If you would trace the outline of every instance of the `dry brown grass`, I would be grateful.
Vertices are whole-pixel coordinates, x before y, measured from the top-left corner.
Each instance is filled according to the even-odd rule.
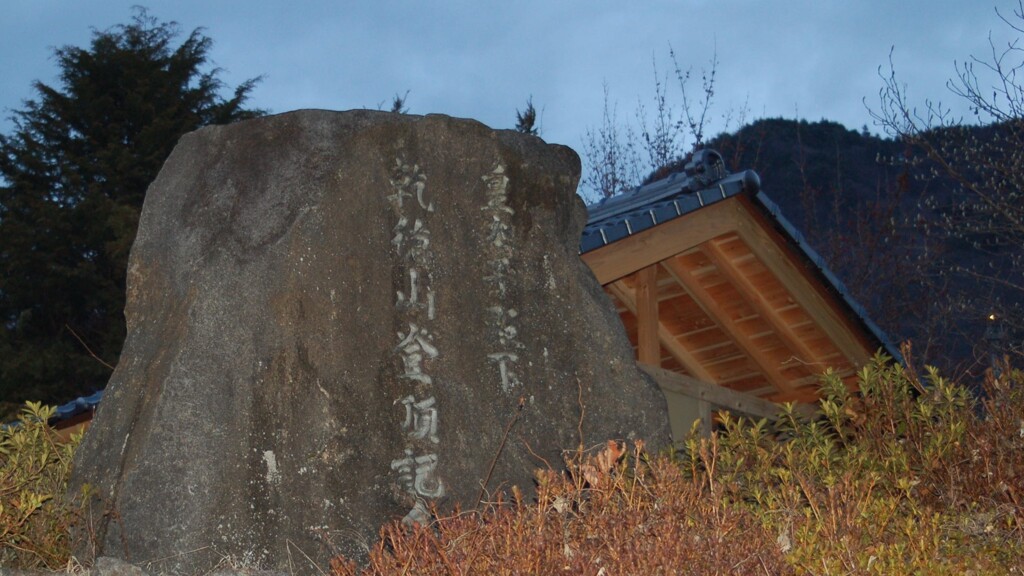
[[[801,417],[789,406],[774,422],[723,418],[720,430],[709,439],[692,434],[680,454],[648,456],[639,443],[628,448],[613,441],[597,452],[571,454],[564,471],[542,470],[536,475],[536,500],[528,501],[515,489],[510,502],[495,502],[484,509],[444,516],[427,526],[409,530],[396,523],[384,527],[365,567],[339,557],[332,567],[336,576],[399,574],[803,574],[826,575],[877,574],[1024,574],[1024,507],[1024,374],[1006,368],[986,380],[980,406],[966,389],[929,371],[925,377],[879,358],[860,373],[860,393],[850,394],[836,375],[825,376],[820,414],[811,420]]]
[[[396,523],[383,528],[380,542],[372,549],[369,567],[361,571],[354,563],[339,558],[332,567],[338,576],[365,574],[678,574],[778,574],[788,572],[773,535],[766,532],[753,516],[724,505],[713,484],[686,476],[681,468],[668,458],[649,458],[639,443],[630,447],[611,441],[601,451],[588,455],[577,452],[567,459],[567,472],[537,471],[537,501],[527,502],[519,490],[513,490],[512,502],[496,502],[479,511],[457,513],[440,519],[430,526],[408,530]]]

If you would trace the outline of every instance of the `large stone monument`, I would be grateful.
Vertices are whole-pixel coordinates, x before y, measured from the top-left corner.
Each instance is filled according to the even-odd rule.
[[[668,442],[668,424],[662,394],[636,370],[617,316],[577,252],[586,212],[574,192],[581,166],[573,150],[514,132],[492,130],[475,121],[371,112],[301,111],[197,131],[183,137],[148,192],[130,262],[125,347],[92,428],[77,455],[73,485],[92,484],[98,496],[91,520],[92,554],[118,557],[159,573],[199,573],[225,560],[245,566],[314,572],[306,557],[324,567],[334,554],[362,557],[385,521],[429,522],[432,512],[476,506],[478,496],[518,485],[529,491],[535,467],[561,464],[561,450],[576,448],[582,432],[585,443],[639,437],[655,444]],[[504,442],[505,428],[520,414]]]

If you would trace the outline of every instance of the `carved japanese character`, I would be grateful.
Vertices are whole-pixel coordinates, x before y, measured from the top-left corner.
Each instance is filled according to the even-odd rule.
[[[404,373],[401,377],[427,384],[432,384],[432,378],[423,372],[422,364],[423,358],[432,359],[438,357],[439,351],[432,345],[432,335],[426,330],[410,322],[408,334],[398,333],[400,340],[399,344],[395,347],[395,351],[400,353],[403,363]]]
[[[406,410],[405,420],[402,426],[403,430],[407,431],[411,439],[427,439],[436,445],[440,442],[437,434],[438,422],[438,413],[435,398],[432,396],[417,402],[414,396],[410,395],[401,400]]]
[[[399,476],[399,482],[406,491],[423,497],[433,499],[443,497],[446,493],[444,485],[437,473],[438,458],[436,454],[428,454],[414,458],[412,449],[405,449],[405,458],[394,460],[390,463],[392,470],[397,471]]]
[[[398,472],[398,482],[405,490],[409,492],[413,491],[413,486],[415,475],[415,460],[412,449],[406,449],[405,452],[406,457],[401,459],[393,460],[390,466],[392,470]]]
[[[488,358],[498,364],[502,388],[504,392],[508,392],[514,387],[518,386],[520,382],[516,374],[512,369],[512,364],[518,361],[518,357],[515,353],[503,351],[495,353],[488,354]]]
[[[429,454],[415,458],[416,465],[414,487],[416,494],[424,497],[434,499],[443,497],[445,494],[445,488],[436,471],[438,459],[437,454]]]

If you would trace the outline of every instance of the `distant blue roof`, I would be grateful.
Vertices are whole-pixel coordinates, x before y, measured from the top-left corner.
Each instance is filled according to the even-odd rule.
[[[89,396],[80,397],[65,404],[58,406],[55,414],[51,420],[51,423],[57,422],[69,419],[82,413],[94,410],[99,404],[103,397],[104,391],[101,390]]]
[[[57,407],[54,414],[50,419],[48,423],[54,425],[59,422],[72,418],[80,414],[96,409],[103,397],[104,392],[101,390],[91,395],[77,398],[69,402]],[[20,421],[13,421],[2,426],[20,426]]]
[[[760,188],[760,177],[751,170],[729,174],[720,155],[712,150],[697,151],[683,170],[624,194],[605,199],[588,207],[588,222],[582,234],[579,253],[586,253],[730,197],[745,194],[755,199],[766,215],[777,224],[784,237],[803,255],[824,281],[847,306],[852,314],[876,339],[890,356],[903,364],[903,359],[897,347],[879,326],[872,321],[863,307],[857,303],[841,281],[831,271],[824,260],[808,243],[802,233],[783,216],[780,209]]]

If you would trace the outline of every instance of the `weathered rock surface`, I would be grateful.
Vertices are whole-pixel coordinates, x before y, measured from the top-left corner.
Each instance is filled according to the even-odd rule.
[[[0,576],[150,576],[150,573],[134,565],[119,559],[104,556],[96,558],[92,566],[86,569],[74,568],[59,571],[37,570],[11,570],[0,566]],[[204,576],[290,576],[290,573],[282,571],[266,571],[226,566],[228,567],[217,567],[209,571],[203,572]],[[230,559],[225,558],[221,563],[230,565]]]
[[[96,559],[89,573],[92,576],[148,576],[146,572],[140,568],[118,559],[110,557],[101,557]]]
[[[582,397],[584,441],[641,437],[655,444],[669,441],[662,394],[635,369],[619,320],[576,252],[586,212],[575,193],[580,161],[572,150],[510,131],[494,131],[474,121],[369,112],[301,111],[193,132],[183,137],[148,192],[130,262],[126,345],[97,416],[77,456],[72,489],[89,482],[101,496],[92,520],[98,554],[123,558],[153,573],[199,573],[230,559],[239,565],[308,573],[338,553],[360,558],[387,520],[427,521],[429,508],[473,507],[493,461],[487,492],[531,484],[533,470],[545,461],[559,465],[561,449],[577,446]],[[502,434],[522,403],[521,417],[503,445]]]

